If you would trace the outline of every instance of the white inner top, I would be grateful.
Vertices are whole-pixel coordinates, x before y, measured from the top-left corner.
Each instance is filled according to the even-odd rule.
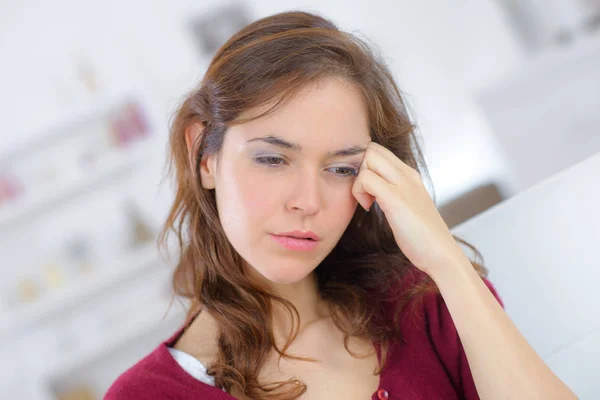
[[[177,363],[190,375],[196,379],[209,385],[215,386],[214,381],[214,377],[207,374],[206,367],[197,359],[191,355],[183,351],[168,347],[169,352]],[[221,390],[225,391],[224,389]]]

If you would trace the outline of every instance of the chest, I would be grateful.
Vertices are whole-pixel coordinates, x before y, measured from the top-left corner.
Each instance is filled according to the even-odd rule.
[[[354,356],[345,349],[342,336],[334,335],[330,337],[296,343],[285,352],[296,356],[314,358],[317,362],[280,358],[276,351],[270,355],[259,374],[259,382],[272,382],[283,381],[296,378],[307,385],[307,391],[299,398],[303,400],[321,400],[328,397],[352,400],[369,400],[377,389],[379,385],[379,376],[374,374],[378,366],[378,357],[372,342],[355,338],[351,338],[348,344],[349,350],[353,352]]]

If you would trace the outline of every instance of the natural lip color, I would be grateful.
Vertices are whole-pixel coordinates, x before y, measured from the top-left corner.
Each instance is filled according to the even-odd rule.
[[[311,231],[304,232],[297,230],[296,231],[284,232],[278,234],[274,234],[274,235],[284,237],[293,237],[301,239],[307,238],[307,237],[312,239],[316,241],[320,240],[320,237],[318,235]]]
[[[311,240],[298,238],[293,238],[293,237],[271,234],[274,240],[280,244],[284,247],[292,250],[305,251],[309,251],[315,248],[319,241],[315,240]]]

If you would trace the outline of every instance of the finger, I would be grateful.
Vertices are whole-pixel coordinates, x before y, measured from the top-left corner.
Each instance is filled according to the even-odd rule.
[[[376,173],[389,183],[395,185],[400,184],[405,177],[404,177],[399,169],[385,156],[380,152],[372,148],[367,150],[363,159],[361,166],[362,169],[368,169]]]
[[[356,180],[355,180],[352,188],[352,192],[353,196],[357,199],[358,203],[367,211],[369,211],[375,199],[371,194],[369,194],[363,186],[362,182],[364,174],[368,172],[368,169],[363,172],[359,173]]]
[[[412,178],[416,178],[421,181],[421,177],[419,172],[404,162],[389,149],[375,142],[369,142],[369,147],[375,150],[391,163],[398,169],[407,175]]]
[[[359,203],[368,211],[377,198],[380,207],[382,199],[388,198],[391,194],[390,184],[376,173],[368,169],[364,169],[359,175],[355,181],[352,188],[352,193]]]
[[[364,178],[365,173],[369,171],[364,161],[366,157],[366,153],[359,168],[359,172],[353,184],[351,191],[353,195],[357,200],[360,205],[367,211],[369,211],[375,199],[372,195],[367,192],[363,186],[362,182]]]

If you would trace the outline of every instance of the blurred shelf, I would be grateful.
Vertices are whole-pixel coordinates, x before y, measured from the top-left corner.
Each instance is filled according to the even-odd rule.
[[[76,105],[68,110],[58,111],[48,120],[26,128],[14,137],[25,138],[25,139],[6,145],[0,155],[0,161],[4,162],[11,159],[19,158],[22,153],[30,154],[31,152],[77,133],[76,127],[83,125],[97,118],[101,118],[116,110],[130,101],[140,100],[143,98],[141,94],[133,90],[126,90],[104,95],[98,95]]]
[[[58,291],[41,297],[33,304],[23,306],[0,315],[0,340],[6,337],[14,335],[24,329],[41,323],[56,314],[78,305],[111,287],[139,273],[162,260],[154,242],[142,247],[131,251],[108,265],[100,265],[95,268],[96,272],[70,283],[72,289]]]
[[[33,194],[24,194],[22,198],[17,200],[13,203],[0,206],[0,230],[11,228],[15,222],[19,221],[59,202],[68,199],[105,180],[130,170],[132,166],[140,161],[149,154],[154,141],[154,135],[150,133],[147,139],[141,139],[127,147],[113,150],[103,158],[99,159],[98,163],[92,167],[90,173],[83,173],[78,177],[64,182],[49,190],[40,190],[37,196]]]
[[[27,165],[40,151],[66,172],[59,181],[32,186],[14,200],[0,204],[0,235],[7,236],[21,224],[35,222],[67,204],[69,209],[80,205],[97,191],[116,188],[136,191],[141,171],[147,166],[141,162],[152,158],[158,147],[160,125],[152,118],[162,111],[153,109],[148,93],[128,88],[122,91],[91,96],[86,100],[67,108],[54,110],[25,121],[29,125],[0,146],[0,170],[5,166],[18,170],[18,164]],[[54,400],[50,376],[64,377],[89,361],[96,360],[149,333],[177,323],[178,318],[184,319],[182,312],[175,303],[169,310],[169,302],[165,300],[145,299],[129,313],[122,301],[105,301],[106,297],[125,288],[143,284],[154,271],[169,271],[160,267],[164,262],[155,243],[153,242],[128,250],[113,258],[95,264],[91,272],[68,281],[61,287],[44,293],[30,304],[0,307],[0,339],[7,349],[13,349],[18,362],[21,355],[31,351],[36,362],[22,364],[28,371],[21,372],[32,378],[24,380],[31,399]],[[105,148],[108,144],[106,140],[99,140],[103,147],[95,147],[83,134],[104,132],[115,119],[128,118],[126,106],[136,104],[143,116],[145,129],[136,130],[140,134],[122,147]],[[106,328],[105,332],[90,331],[90,337],[75,336],[86,328],[85,324],[95,317],[90,311],[101,302],[101,307],[110,306],[107,312],[113,319],[94,325],[95,329]],[[57,351],[57,357],[42,357],[38,349],[51,349],[57,332],[68,332],[65,347],[74,351]],[[87,152],[86,161],[95,153],[96,159],[84,166],[79,163],[79,152],[66,152],[75,146]],[[29,226],[24,227],[26,241]],[[82,345],[75,347],[73,341],[78,341]],[[99,224],[106,222],[98,215]],[[92,342],[92,333],[99,333]],[[84,323],[78,325],[80,314]],[[82,165],[78,168],[69,165]],[[68,159],[64,155],[74,156]]]
[[[113,329],[101,335],[100,341],[91,341],[74,352],[52,360],[42,370],[42,375],[47,383],[67,376],[74,371],[78,370],[101,358],[111,354],[137,339],[158,329],[162,326],[166,326],[170,329],[175,329],[179,323],[183,323],[185,316],[184,309],[178,309],[175,302],[170,310],[169,307],[170,301],[161,300],[139,307],[144,310],[136,313],[117,329]]]

